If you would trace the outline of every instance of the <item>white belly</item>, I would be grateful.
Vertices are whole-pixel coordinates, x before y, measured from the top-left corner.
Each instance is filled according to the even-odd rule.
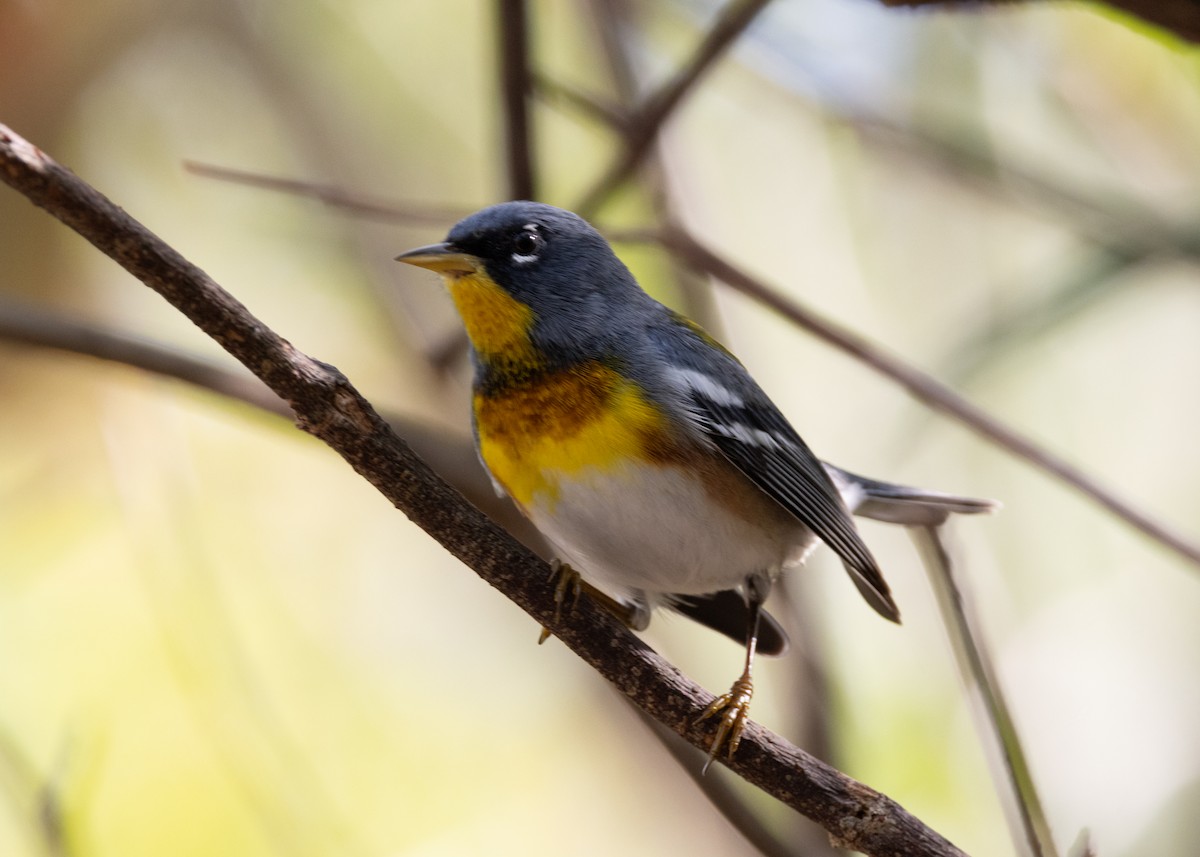
[[[784,567],[798,563],[816,541],[810,532],[763,496],[760,515],[737,514],[711,499],[700,479],[677,468],[639,467],[640,473],[574,474],[570,481],[560,485],[556,504],[538,503],[529,512],[534,523],[582,577],[620,599],[636,589],[651,594],[705,594],[739,587],[749,574],[765,571],[774,576]]]

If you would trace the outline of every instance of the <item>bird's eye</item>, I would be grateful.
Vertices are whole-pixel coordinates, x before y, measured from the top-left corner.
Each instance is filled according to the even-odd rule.
[[[535,260],[545,243],[543,238],[536,230],[535,226],[529,225],[514,237],[512,246],[514,251],[512,255],[513,261],[519,264],[527,264]]]

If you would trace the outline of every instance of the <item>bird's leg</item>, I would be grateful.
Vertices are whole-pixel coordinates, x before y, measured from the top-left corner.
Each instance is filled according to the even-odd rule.
[[[555,622],[560,621],[564,604],[572,611],[579,599],[581,593],[586,593],[588,597],[632,630],[644,630],[648,622],[647,610],[639,605],[628,605],[618,601],[602,591],[586,582],[570,565],[555,558],[550,562],[551,572],[550,579],[556,581],[554,594],[555,608]],[[542,627],[538,642],[539,646],[553,634],[548,628]]]
[[[560,620],[563,606],[569,599],[572,610],[578,600],[581,591],[584,584],[579,574],[568,564],[564,563],[556,557],[549,562],[550,570],[549,579],[555,583],[554,593],[555,613],[554,618],[556,623]],[[544,643],[552,634],[549,628],[543,626],[540,633],[538,644]]]
[[[569,608],[573,610],[577,603],[584,584],[580,575],[569,565],[556,558],[550,562],[550,580],[556,582],[554,593],[555,611],[555,622],[560,621],[563,607],[569,601]]]
[[[770,578],[764,574],[756,574],[748,577],[745,584],[747,604],[749,611],[744,669],[742,674],[733,684],[729,691],[716,698],[697,719],[698,722],[720,714],[717,730],[712,740],[703,770],[706,770],[724,745],[726,749],[726,759],[732,759],[740,742],[748,717],[748,713],[753,694],[752,671],[757,648],[759,623],[762,606],[768,596],[771,585]]]

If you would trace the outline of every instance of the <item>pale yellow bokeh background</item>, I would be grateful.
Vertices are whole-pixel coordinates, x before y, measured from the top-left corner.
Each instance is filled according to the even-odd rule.
[[[207,855],[752,854],[606,685],[560,645],[535,646],[535,623],[445,554],[323,446],[275,417],[137,370],[0,340],[0,854]],[[692,95],[663,137],[675,207],[689,225],[748,270],[941,378],[1183,533],[1200,539],[1200,293],[1196,266],[1159,220],[1191,236],[1200,190],[1200,70],[1195,49],[1077,3],[976,14],[916,14],[849,0],[781,0]],[[178,248],[303,351],[337,366],[380,407],[466,436],[466,366],[439,376],[423,358],[457,330],[451,309],[431,275],[392,264],[396,252],[438,239],[450,223],[418,228],[357,221],[315,203],[187,175],[184,159],[310,179],[407,202],[468,210],[505,198],[492,4],[473,0],[184,2],[0,2],[0,119],[42,146]],[[1103,857],[1193,854],[1200,797],[1200,584],[1199,572],[1051,480],[916,404],[892,385],[740,297],[717,288],[724,335],[821,456],[862,473],[1004,500],[1002,515],[958,521],[953,535],[1061,848],[1088,826]],[[828,555],[813,560],[801,591],[830,670],[831,762],[891,796],[975,856],[1014,853],[922,567],[904,532],[869,522],[862,529],[892,580],[906,625],[892,628],[866,609]],[[0,293],[229,363],[225,356],[166,303],[7,188],[0,192]],[[557,101],[536,111],[544,199],[570,207],[617,151],[612,133]],[[533,2],[540,73],[602,97],[612,94],[586,3]],[[651,83],[681,62],[710,19],[709,3],[641,3],[636,49]],[[686,673],[716,691],[740,668],[738,648],[681,620],[661,617],[647,637]],[[805,654],[762,665],[754,717],[786,735],[796,704],[787,681]],[[1095,239],[1098,218],[1161,235],[1161,251],[1120,265]],[[674,300],[662,255],[636,246],[617,247],[652,291]],[[611,227],[645,224],[645,201],[627,191],[599,219]],[[63,841],[48,842],[39,811],[58,807]],[[796,822],[763,799],[763,809],[784,837]],[[1006,318],[1024,318],[1014,338],[989,340]]]

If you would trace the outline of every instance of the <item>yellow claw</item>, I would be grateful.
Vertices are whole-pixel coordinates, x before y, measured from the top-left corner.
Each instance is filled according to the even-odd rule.
[[[749,708],[753,693],[753,684],[749,675],[744,674],[734,683],[729,691],[717,697],[696,720],[697,724],[720,713],[720,718],[716,732],[712,740],[703,770],[706,771],[722,747],[726,748],[726,758],[731,761],[739,745],[748,717]]]

